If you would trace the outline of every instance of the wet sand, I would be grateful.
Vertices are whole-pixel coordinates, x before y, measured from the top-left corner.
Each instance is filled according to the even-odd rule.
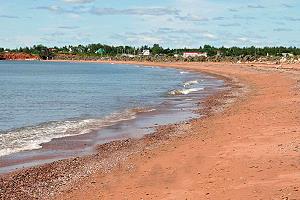
[[[0,197],[23,199],[42,198],[67,199],[300,199],[300,193],[300,162],[300,77],[298,65],[285,67],[272,65],[265,66],[245,64],[241,65],[225,63],[142,63],[148,65],[173,66],[190,70],[201,71],[227,77],[234,90],[224,91],[205,100],[205,105],[199,112],[206,113],[206,117],[185,123],[159,127],[155,133],[137,141],[133,139],[115,142],[105,145],[99,146],[97,154],[63,161],[59,161],[39,167],[20,171],[0,178]]]

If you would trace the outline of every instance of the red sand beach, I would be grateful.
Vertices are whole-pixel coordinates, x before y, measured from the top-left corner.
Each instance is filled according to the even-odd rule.
[[[57,162],[19,171],[0,177],[0,195],[1,199],[109,199],[300,199],[300,136],[300,65],[278,66],[274,65],[214,63],[134,63],[148,65],[171,66],[189,70],[205,72],[224,77],[232,86],[232,90],[219,93],[209,98],[204,102],[205,108],[198,111],[206,113],[206,117],[185,123],[160,127],[155,133],[142,139],[121,141],[99,146],[97,154]]]

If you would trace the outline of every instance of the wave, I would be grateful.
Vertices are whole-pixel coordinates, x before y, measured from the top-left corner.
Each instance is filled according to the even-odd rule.
[[[149,112],[154,111],[154,109],[144,109],[136,108],[134,109],[128,109],[123,112],[119,113],[114,113],[110,115],[100,119],[95,118],[93,119],[77,119],[61,121],[56,121],[44,123],[36,126],[33,126],[16,129],[3,132],[0,132],[0,157],[14,153],[29,150],[38,149],[42,148],[41,144],[49,142],[53,139],[85,134],[98,129],[116,124],[117,122],[129,120],[136,118],[136,113]]]
[[[191,80],[193,81],[188,81],[183,84],[184,87],[186,87],[200,83],[197,81],[199,80]]]
[[[183,89],[173,90],[168,93],[171,95],[185,95],[190,94],[190,93],[199,91],[205,89],[203,88],[191,88],[189,89]]]
[[[181,70],[180,74],[188,74],[190,72],[182,71]]]

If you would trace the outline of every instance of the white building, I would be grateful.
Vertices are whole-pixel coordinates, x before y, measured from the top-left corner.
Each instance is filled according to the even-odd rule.
[[[286,58],[287,57],[291,57],[295,56],[291,53],[282,53],[282,56]]]
[[[199,52],[201,53],[197,52],[184,52],[183,55],[184,58],[193,57],[207,57],[207,55],[208,57],[207,52]]]
[[[145,56],[150,56],[150,50],[143,50],[142,55]]]

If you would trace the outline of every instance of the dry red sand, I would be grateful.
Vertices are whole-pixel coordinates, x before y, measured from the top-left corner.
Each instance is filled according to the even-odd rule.
[[[148,151],[144,154],[131,156],[126,162],[121,164],[108,174],[97,173],[78,183],[76,188],[65,192],[56,199],[300,199],[300,83],[299,66],[295,65],[290,70],[276,69],[276,66],[260,67],[241,65],[203,63],[205,64],[160,64],[161,66],[173,66],[188,69],[204,71],[236,78],[250,88],[248,93],[223,112],[216,114],[204,119],[193,122],[191,128],[184,139],[176,139],[155,149]],[[157,64],[147,63],[153,66]]]

